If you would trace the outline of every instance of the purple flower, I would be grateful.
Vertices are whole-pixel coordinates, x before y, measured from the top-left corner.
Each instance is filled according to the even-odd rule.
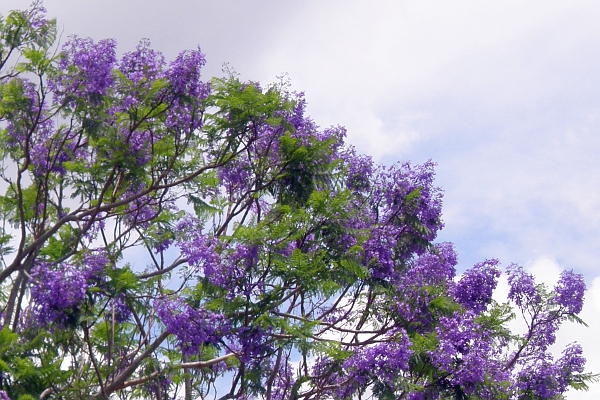
[[[370,191],[372,183],[371,182],[374,170],[373,162],[371,157],[360,155],[356,155],[355,151],[352,147],[344,156],[344,160],[347,166],[346,181],[346,185],[348,189],[359,192],[367,193]]]
[[[37,92],[34,84],[30,80],[19,78],[12,78],[9,83],[17,88],[20,98],[16,99],[23,104],[8,116],[6,127],[6,144],[9,151],[20,150],[29,157],[34,175],[41,176],[53,171],[63,176],[66,172],[63,164],[72,158],[75,154],[72,148],[73,138],[75,134],[67,130],[57,130],[52,119],[44,99]]]
[[[85,272],[84,277],[85,275],[86,280],[89,280],[98,282],[104,279],[103,272],[106,266],[110,265],[110,262],[107,256],[106,250],[102,249],[86,252],[83,258],[83,269]]]
[[[394,336],[390,336],[389,340],[375,345],[371,347],[363,347],[357,350],[354,354],[344,361],[342,366],[348,373],[351,381],[364,386],[369,380],[374,379],[382,382],[392,387],[396,377],[404,371],[408,369],[408,362],[412,353],[410,341],[404,330],[398,330]]]
[[[479,313],[485,310],[492,299],[492,294],[497,285],[497,280],[501,273],[497,267],[499,263],[498,260],[492,259],[477,264],[472,268],[466,271],[462,276],[460,280],[456,285],[454,292],[454,296],[457,302],[461,304],[468,309],[476,313]]]
[[[562,379],[561,383],[565,388],[568,383],[568,379],[575,373],[583,373],[586,360],[583,356],[583,348],[577,343],[570,343],[562,352],[562,356],[557,363],[562,372],[561,375]]]
[[[278,369],[277,374],[273,383],[273,389],[271,397],[274,400],[286,400],[291,398],[291,391],[294,385],[296,380],[294,375],[292,366],[288,360],[285,360],[283,366]]]
[[[149,87],[155,79],[162,77],[165,64],[164,58],[161,53],[150,48],[150,41],[147,39],[142,39],[134,52],[125,53],[122,57],[118,65],[119,70],[135,85],[144,83]]]
[[[205,57],[199,48],[196,50],[192,50],[181,52],[175,60],[170,64],[169,68],[166,72],[166,77],[171,84],[174,91],[177,95],[184,95],[192,97],[206,97],[208,93],[208,86],[200,81],[200,70],[206,63]]]
[[[45,7],[41,4],[37,4],[30,9],[26,11],[26,17],[31,27],[38,30],[42,30],[48,27],[50,21],[48,20],[46,15],[47,11]]]
[[[138,196],[136,199],[130,200],[127,206],[127,212],[125,216],[125,221],[131,226],[137,226],[147,228],[152,220],[153,220],[158,216],[161,209],[175,208],[170,199],[163,199],[160,201],[154,198],[150,194],[141,196],[138,195],[146,189],[144,182],[139,184],[140,185],[130,187],[123,193],[122,198],[130,198]]]
[[[104,96],[113,83],[112,71],[116,61],[116,40],[108,39],[94,43],[92,39],[73,36],[63,45],[63,55],[59,62],[59,69],[61,73],[53,80],[49,82],[50,88],[55,91],[55,101],[60,102],[65,101],[74,107],[76,98],[83,99],[90,104],[97,104],[102,96]]]
[[[440,243],[435,246],[435,250],[421,254],[409,267],[404,269],[393,282],[396,287],[395,309],[409,325],[421,333],[428,331],[435,319],[429,304],[442,293],[434,288],[443,288],[452,284],[452,280],[455,274],[455,268],[457,261],[457,256],[451,243]]]
[[[384,280],[395,280],[396,276],[395,265],[395,254],[394,249],[397,244],[397,238],[399,234],[399,229],[392,226],[374,227],[371,233],[371,236],[363,246],[365,253],[366,266],[370,269],[372,277]]]
[[[232,339],[237,344],[233,346],[240,355],[239,358],[241,362],[255,364],[260,363],[265,354],[269,354],[274,351],[272,343],[268,340],[271,339],[272,329],[264,329],[260,327],[253,327],[243,326],[236,329]]]
[[[202,308],[195,309],[180,299],[171,300],[167,299],[157,299],[154,304],[157,314],[161,319],[167,330],[171,334],[175,335],[183,352],[189,355],[197,354],[201,346],[206,345],[218,345],[220,341],[229,331],[229,323],[224,315],[208,311]]]
[[[587,289],[582,275],[574,273],[571,269],[571,271],[563,271],[557,284],[554,289],[555,293],[555,302],[566,309],[567,312],[571,314],[577,314],[582,311],[585,290]]]
[[[574,373],[582,373],[586,359],[582,355],[582,350],[580,345],[572,343],[563,351],[563,355],[559,360],[555,361],[550,353],[544,352],[537,355],[534,360],[518,373],[515,387],[521,398],[533,395],[546,399],[552,398],[563,395],[567,389]]]
[[[121,323],[129,320],[132,314],[132,313],[125,301],[125,296],[122,294],[120,294],[111,301],[110,301],[105,313],[105,317],[109,320],[113,320],[118,323]]]
[[[228,297],[234,297],[240,290],[244,290],[244,283],[247,276],[246,271],[253,267],[258,261],[259,250],[257,246],[234,243],[226,244],[215,237],[201,232],[202,224],[194,218],[187,218],[178,226],[178,230],[183,233],[177,242],[182,254],[188,259],[188,263],[197,270],[202,272],[205,278],[213,285],[229,290]]]
[[[60,327],[77,323],[76,318],[88,287],[86,280],[86,272],[68,264],[59,265],[56,270],[48,263],[40,262],[31,271],[32,282],[31,287],[31,302],[32,312],[36,323],[45,326],[56,324]]]
[[[512,300],[520,307],[524,307],[529,304],[537,304],[540,302],[541,298],[536,288],[533,275],[526,273],[520,265],[512,264],[507,267],[508,282],[510,287],[508,298]]]
[[[502,366],[497,357],[501,350],[495,344],[493,338],[493,332],[488,331],[485,327],[478,324],[476,320],[477,315],[472,312],[467,312],[463,314],[456,312],[450,317],[442,317],[436,330],[438,345],[436,350],[430,352],[431,362],[439,370],[438,374],[452,386],[459,386],[468,394],[481,391],[481,386],[486,378],[498,382],[502,382],[508,379],[508,373],[502,370]]]

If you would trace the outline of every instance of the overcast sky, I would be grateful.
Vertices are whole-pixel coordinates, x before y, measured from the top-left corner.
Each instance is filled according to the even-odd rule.
[[[430,158],[437,162],[438,184],[445,190],[444,217],[446,226],[439,238],[456,243],[461,271],[478,261],[496,256],[505,265],[519,262],[551,285],[562,269],[572,269],[585,275],[588,288],[583,316],[591,327],[567,326],[558,341],[563,345],[575,339],[583,344],[589,369],[600,373],[600,95],[600,2],[594,1],[458,1],[243,1],[139,0],[45,0],[49,15],[57,18],[64,38],[73,33],[98,39],[113,37],[119,41],[119,52],[131,51],[141,38],[146,38],[170,60],[182,50],[199,46],[207,56],[206,78],[221,74],[222,63],[227,62],[244,78],[269,83],[284,72],[290,75],[293,89],[306,92],[309,113],[321,127],[339,123],[348,129],[348,141],[383,164],[409,160],[418,164]],[[29,0],[2,0],[1,12],[28,6]],[[587,393],[569,393],[568,399],[600,398],[600,384]]]

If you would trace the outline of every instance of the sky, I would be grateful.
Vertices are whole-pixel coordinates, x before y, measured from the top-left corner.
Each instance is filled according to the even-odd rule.
[[[583,345],[589,370],[600,373],[600,209],[600,1],[511,1],[493,2],[309,0],[301,1],[210,1],[108,0],[45,0],[49,15],[57,18],[63,43],[70,34],[96,39],[117,38],[120,53],[131,50],[145,37],[170,60],[183,50],[200,46],[208,61],[204,77],[222,76],[221,69],[227,61],[244,79],[268,83],[287,73],[294,90],[305,92],[310,116],[322,127],[341,124],[348,129],[348,142],[380,163],[436,161],[438,185],[445,190],[444,219],[446,225],[438,240],[453,242],[459,254],[459,272],[486,258],[497,258],[506,266],[515,261],[552,286],[563,269],[584,274],[588,288],[583,316],[589,327],[566,325],[557,340],[561,347],[575,339]],[[30,0],[2,0],[0,12],[25,8]],[[567,399],[600,398],[600,384],[595,384],[589,393],[569,393]]]

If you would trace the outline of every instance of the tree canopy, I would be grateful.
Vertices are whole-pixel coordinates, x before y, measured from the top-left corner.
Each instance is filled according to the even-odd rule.
[[[71,37],[56,51],[56,22],[47,18],[42,3],[35,3],[27,10],[10,12],[0,20],[0,191],[0,399],[140,398],[149,399],[195,398],[334,399],[366,398],[389,399],[560,399],[568,388],[584,389],[594,375],[584,371],[582,348],[573,342],[557,358],[548,351],[562,322],[579,320],[586,285],[581,275],[565,270],[555,288],[547,288],[515,263],[506,268],[510,291],[504,304],[491,298],[502,270],[497,259],[484,260],[457,277],[457,255],[451,243],[434,242],[442,223],[442,191],[434,185],[434,163],[379,165],[344,142],[345,130],[340,127],[320,128],[306,114],[306,99],[283,82],[265,86],[241,80],[235,73],[205,81],[200,76],[206,59],[199,49],[184,51],[170,63],[144,39],[136,49],[117,58],[116,41]],[[519,314],[527,324],[525,332],[511,332],[510,323]]]

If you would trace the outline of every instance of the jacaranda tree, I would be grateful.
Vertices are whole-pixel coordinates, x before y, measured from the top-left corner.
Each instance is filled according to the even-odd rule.
[[[69,37],[57,51],[55,21],[47,19],[41,3],[34,3],[29,10],[9,12],[0,22],[0,156],[1,160],[0,233],[0,399],[163,399],[182,398],[343,399],[372,397],[379,399],[556,399],[570,387],[583,390],[593,375],[585,372],[581,346],[573,343],[556,358],[548,351],[562,322],[579,320],[585,288],[583,277],[567,270],[552,290],[535,283],[534,278],[516,264],[506,268],[511,293],[502,305],[491,298],[501,272],[498,260],[485,260],[456,278],[456,255],[451,243],[434,243],[441,224],[442,193],[434,184],[434,164],[379,166],[344,143],[344,128],[320,129],[305,113],[305,98],[281,83],[268,86],[241,81],[234,73],[221,79],[200,80],[205,58],[199,50],[185,51],[169,63],[145,41],[118,59],[115,41]],[[511,332],[508,324],[518,313],[528,324],[524,332]]]

